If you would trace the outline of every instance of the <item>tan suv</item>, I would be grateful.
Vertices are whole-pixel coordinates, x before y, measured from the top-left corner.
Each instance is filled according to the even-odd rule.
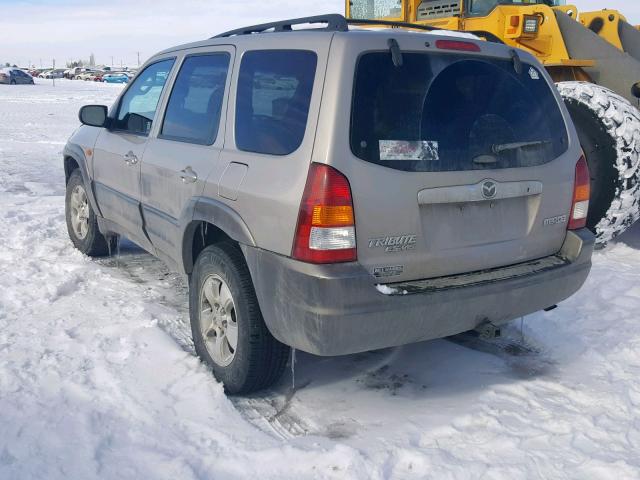
[[[70,139],[63,154],[67,185],[67,221],[71,242],[88,255],[106,255],[115,237],[124,235],[189,277],[191,322],[195,349],[230,393],[245,393],[271,385],[283,372],[290,346],[317,355],[341,355],[448,336],[487,324],[496,325],[556,304],[579,290],[590,270],[594,237],[585,227],[589,195],[589,174],[567,111],[543,67],[530,55],[491,42],[392,29],[366,30],[352,27],[342,16],[330,15],[246,28],[161,52],[149,60],[111,108],[87,105],[80,112],[81,127]],[[312,28],[293,29],[304,22]]]

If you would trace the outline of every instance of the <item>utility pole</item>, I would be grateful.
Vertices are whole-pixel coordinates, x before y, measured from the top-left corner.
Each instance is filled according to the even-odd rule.
[[[55,87],[55,74],[53,71],[52,73],[53,87]],[[55,60],[54,58],[52,62],[53,68],[54,71],[55,69]]]
[[[140,53],[139,51],[135,53],[137,53],[137,64],[139,68],[140,65]]]
[[[111,65],[113,68],[114,64],[114,58],[115,57],[111,56]]]

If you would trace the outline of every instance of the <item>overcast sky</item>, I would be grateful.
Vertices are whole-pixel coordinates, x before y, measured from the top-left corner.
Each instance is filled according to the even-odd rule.
[[[202,39],[232,28],[279,19],[333,12],[343,13],[344,0],[302,1],[298,0],[116,0],[0,0],[0,60],[27,66],[28,61],[37,66],[50,66],[52,57],[62,67],[67,61],[80,58],[87,59],[93,51],[97,63],[111,65],[112,59],[115,65],[123,64],[136,65],[139,51],[141,62],[161,49],[177,44]],[[640,0],[576,0],[571,2],[583,10],[592,10],[606,7],[619,9],[635,24],[640,24]]]

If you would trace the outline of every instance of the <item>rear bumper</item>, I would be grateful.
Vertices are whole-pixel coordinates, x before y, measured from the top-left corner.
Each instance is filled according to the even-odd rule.
[[[594,241],[594,235],[585,229],[568,233],[563,248],[558,255],[534,262],[490,271],[426,281],[389,285],[382,294],[376,287],[377,280],[357,263],[329,265],[310,265],[252,247],[243,246],[265,322],[273,335],[283,343],[313,354],[328,356],[354,353],[444,337],[470,330],[487,321],[498,325],[554,305],[568,298],[582,286],[590,272]]]

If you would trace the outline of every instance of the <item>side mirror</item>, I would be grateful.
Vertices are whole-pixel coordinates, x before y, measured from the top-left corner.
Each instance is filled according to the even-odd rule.
[[[632,86],[632,93],[636,98],[640,99],[640,81]]]
[[[95,127],[106,127],[108,111],[108,107],[101,105],[87,105],[82,107],[79,112],[79,119],[82,124]]]

